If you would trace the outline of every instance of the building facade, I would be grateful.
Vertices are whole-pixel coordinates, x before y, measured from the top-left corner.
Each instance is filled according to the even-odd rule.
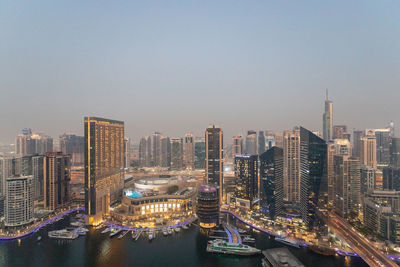
[[[237,155],[234,160],[235,180],[235,195],[236,199],[244,200],[249,202],[249,206],[251,206],[252,201],[258,197],[258,186],[259,182],[258,175],[258,155]]]
[[[223,176],[224,172],[223,163],[223,133],[222,129],[217,127],[214,125],[206,129],[205,134],[205,144],[206,148],[205,163],[206,163],[205,170],[205,183],[216,186],[218,190],[219,202],[222,203],[223,199]]]

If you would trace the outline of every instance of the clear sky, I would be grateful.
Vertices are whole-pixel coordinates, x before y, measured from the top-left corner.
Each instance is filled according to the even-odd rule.
[[[197,135],[203,135],[205,129],[211,122],[222,126],[226,138],[249,129],[262,130],[280,130],[299,125],[315,130],[321,130],[325,88],[329,89],[330,98],[334,101],[334,124],[347,124],[350,129],[384,127],[392,119],[400,128],[400,1],[254,1],[48,1],[14,1],[2,0],[0,6],[0,142],[13,142],[13,137],[23,128],[28,127],[56,137],[63,132],[82,134],[83,117],[87,115],[104,117],[126,121],[126,135],[135,139],[157,130],[172,137],[181,136],[190,129]]]

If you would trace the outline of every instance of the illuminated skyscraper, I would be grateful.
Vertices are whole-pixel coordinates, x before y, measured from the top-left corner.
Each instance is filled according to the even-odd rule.
[[[219,128],[214,125],[206,129],[205,134],[206,158],[206,165],[205,176],[207,184],[214,185],[218,187],[219,197],[219,202],[222,203],[223,199],[223,137],[223,131]]]
[[[271,220],[275,220],[277,215],[282,215],[283,211],[283,149],[278,147],[273,147],[268,150],[262,154],[260,156],[260,204],[262,212],[268,214]]]
[[[379,129],[375,129],[373,130],[375,134],[376,140],[376,157],[377,165],[380,165],[381,167],[385,167],[389,165],[390,161],[390,151],[392,140],[391,132],[391,128],[389,127],[387,128]]]
[[[27,224],[34,220],[34,187],[33,180],[32,176],[23,176],[19,177],[10,177],[6,179],[6,188],[5,211],[5,226],[19,226]]]
[[[86,221],[88,225],[96,225],[102,222],[103,216],[109,214],[109,206],[121,197],[123,188],[124,144],[124,122],[94,117],[85,117],[84,121],[85,137],[85,201]]]
[[[284,156],[283,162],[284,166],[284,177],[283,181],[284,185],[284,198],[289,201],[293,203],[298,203],[300,200],[300,132],[298,128],[296,128],[292,131],[285,131],[284,134],[283,150]]]
[[[236,155],[242,155],[243,153],[243,143],[242,136],[238,135],[237,135],[233,137],[232,154],[233,159]]]
[[[184,164],[186,169],[192,170],[195,168],[194,163],[195,153],[195,149],[194,136],[192,132],[189,132],[185,134],[184,141],[185,142],[184,147]]]
[[[324,114],[323,115],[323,139],[326,141],[328,141],[332,139],[333,137],[333,102],[328,99],[328,90],[326,90],[325,110]]]
[[[335,194],[335,183],[334,162],[334,158],[336,150],[335,146],[336,145],[331,142],[330,141],[327,145],[327,167],[328,187],[328,204],[329,208],[334,206]]]
[[[400,168],[400,138],[394,138],[393,136],[392,141],[390,153],[390,164],[391,166],[396,168]]]
[[[353,141],[352,145],[353,145],[352,153],[353,157],[360,157],[360,147],[361,139],[364,135],[364,132],[359,130],[353,132]]]
[[[124,166],[125,168],[129,168],[130,166],[130,138],[125,138],[124,141]]]
[[[357,217],[359,213],[361,205],[361,200],[360,177],[361,176],[360,169],[360,163],[358,158],[354,158],[347,155],[335,155],[334,160],[335,186],[335,200],[334,204],[336,213],[345,218],[352,217]]]
[[[66,155],[61,152],[48,152],[44,158],[43,175],[43,185],[44,207],[49,210],[54,210],[59,207],[68,203],[70,199],[70,180],[71,166],[70,155]]]
[[[327,165],[327,145],[325,141],[303,127],[300,127],[300,158],[301,182],[300,187],[301,191],[300,200],[300,210],[303,221],[308,229],[312,230],[315,226],[317,221],[317,209],[326,209],[327,207],[328,196]]]
[[[258,155],[237,155],[234,160],[235,172],[235,196],[237,201],[247,201],[250,208],[251,204],[254,199],[258,198],[258,186],[259,182],[258,177]]]
[[[32,172],[34,185],[35,191],[34,189],[35,200],[39,200],[41,201],[43,200],[44,192],[43,193],[44,188],[43,184],[44,180],[44,170],[43,172],[44,164],[44,156],[42,155],[32,156]]]

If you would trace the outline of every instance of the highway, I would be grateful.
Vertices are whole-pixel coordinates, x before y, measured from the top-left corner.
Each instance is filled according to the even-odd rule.
[[[387,257],[386,255],[376,248],[365,238],[359,235],[357,231],[349,224],[343,219],[331,213],[328,220],[328,224],[334,231],[337,234],[345,240],[351,247],[365,262],[371,266],[379,266],[394,267],[398,267],[398,265]]]

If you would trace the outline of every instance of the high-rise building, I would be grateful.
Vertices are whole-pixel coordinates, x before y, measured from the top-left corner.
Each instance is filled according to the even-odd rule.
[[[171,138],[171,170],[182,170],[184,166],[183,159],[183,139],[181,138]]]
[[[139,163],[141,167],[151,167],[152,159],[152,153],[151,155],[152,150],[151,141],[151,137],[149,136],[145,136],[147,137],[143,137],[140,139],[139,148]]]
[[[43,200],[44,192],[44,164],[44,156],[42,155],[32,156],[32,171],[34,187],[34,199],[37,200],[41,201]]]
[[[347,132],[347,126],[345,125],[334,125],[333,128],[333,139],[345,139],[345,135]]]
[[[400,168],[393,167],[389,166],[391,167],[387,167],[383,168],[383,189],[386,190],[393,190],[400,191]]]
[[[258,155],[237,155],[234,160],[235,172],[235,194],[236,200],[244,201],[248,201],[248,205],[250,208],[254,199],[258,198],[258,186],[259,182],[258,175]]]
[[[205,141],[204,137],[196,137],[195,140],[195,169],[205,169]]]
[[[110,205],[118,200],[122,195],[122,191],[124,183],[123,169],[124,163],[124,122],[94,117],[85,117],[84,121],[85,137],[85,201],[86,223],[90,225],[96,225],[102,222],[103,216],[109,214],[109,209]]]
[[[361,206],[360,176],[360,163],[358,158],[354,158],[347,155],[335,155],[334,158],[335,186],[335,200],[334,204],[336,213],[345,218],[354,217],[358,216]]]
[[[371,167],[367,166],[362,166],[361,164],[361,183],[360,187],[361,191],[361,194],[365,194],[372,191],[376,189],[376,172],[377,170]]]
[[[262,154],[260,156],[260,204],[262,212],[268,214],[271,220],[275,220],[277,216],[283,214],[283,156],[283,149],[278,147],[272,147]]]
[[[238,135],[237,135],[233,137],[232,154],[233,159],[236,155],[242,155],[243,153],[243,143],[242,136]]]
[[[336,153],[336,149],[335,144],[330,141],[327,145],[327,167],[328,187],[328,205],[330,208],[334,207],[335,195],[335,182],[334,161],[334,157]]]
[[[22,156],[14,159],[14,163],[13,168],[14,168],[13,173],[14,175],[19,176],[27,176],[32,175],[32,156]]]
[[[349,140],[347,139],[334,139],[335,153],[335,154],[340,155],[352,155],[351,150],[351,144]]]
[[[265,140],[264,131],[259,131],[258,138],[258,154],[260,155],[265,152],[266,146]]]
[[[217,127],[214,125],[207,128],[205,132],[205,137],[206,155],[205,160],[206,166],[205,173],[206,183],[217,187],[219,195],[219,203],[222,203],[223,199],[223,170],[224,172],[223,163],[223,133],[222,129]]]
[[[282,132],[277,132],[276,134],[275,132],[274,138],[275,146],[282,148],[284,147],[284,133]]]
[[[283,176],[284,190],[284,198],[289,201],[293,203],[298,203],[300,200],[300,132],[298,128],[296,128],[292,131],[285,131],[284,134],[283,150],[284,156],[283,164],[284,172]]]
[[[376,142],[376,138],[374,132],[371,130],[367,130],[365,136],[360,138],[360,159],[361,165],[370,167],[376,169],[377,167],[376,153],[377,151],[376,146],[377,148]]]
[[[48,152],[44,158],[43,173],[43,186],[44,208],[50,210],[54,210],[68,203],[70,199],[70,194],[71,162],[70,155],[66,155],[61,152]]]
[[[325,111],[323,115],[323,138],[325,141],[329,141],[332,140],[333,136],[333,102],[329,100],[328,95],[328,90],[326,90],[325,110]]]
[[[391,166],[396,168],[400,168],[400,138],[397,138],[393,137],[390,151],[390,164]]]
[[[152,154],[153,166],[161,166],[161,137],[162,137],[161,133],[157,132],[154,132],[152,136]]]
[[[53,138],[50,137],[41,133],[35,133],[31,135],[31,140],[34,144],[34,151],[29,155],[36,154],[43,155],[48,152],[52,152],[53,150]]]
[[[388,128],[378,129],[371,130],[375,132],[376,142],[376,158],[377,164],[381,166],[382,167],[388,166],[390,162],[390,151],[392,140],[391,132],[391,128],[389,126]]]
[[[0,184],[1,190],[0,192],[2,196],[5,196],[6,194],[6,179],[14,175],[15,173],[15,159],[11,157],[3,156],[1,157],[0,158]]]
[[[161,139],[161,167],[168,168],[172,167],[171,166],[171,145],[170,138],[166,136],[163,136]]]
[[[197,199],[197,208],[196,212],[199,222],[200,227],[205,228],[212,228],[218,225],[219,221],[219,199],[218,190],[215,186],[207,185],[209,184],[204,184],[199,186],[198,194]]]
[[[31,138],[32,133],[31,129],[26,128],[22,130],[20,134],[18,134],[15,138],[15,153],[17,156],[21,156],[30,155],[35,153],[35,144],[33,140]]]
[[[256,131],[250,130],[249,130],[246,137],[246,141],[245,154],[250,155],[256,155],[257,153],[257,135]]]
[[[195,149],[194,136],[192,132],[188,132],[187,134],[186,132],[184,139],[185,143],[184,146],[184,164],[186,168],[186,169],[193,170],[194,170],[195,166],[194,165]]]
[[[327,207],[328,196],[327,173],[327,145],[325,141],[303,127],[300,127],[300,168],[301,172],[300,189],[301,192],[300,197],[300,210],[303,221],[308,229],[313,229],[317,221],[317,209],[326,209]]]
[[[79,136],[72,134],[62,134],[64,135],[60,135],[59,140],[60,150],[65,154],[71,155],[71,163],[73,166],[77,166],[85,164],[84,163],[84,140],[85,140],[83,136]]]
[[[24,225],[29,223],[34,220],[34,189],[33,180],[32,176],[21,176],[19,177],[10,177],[6,179],[6,189],[5,212],[5,226],[12,227]]]
[[[130,166],[130,138],[124,138],[124,168],[129,168]]]
[[[266,150],[271,149],[274,145],[275,147],[275,138],[273,133],[269,133],[268,135],[267,133],[265,140]]]
[[[364,132],[359,130],[357,130],[353,132],[353,146],[352,153],[353,157],[360,157],[361,154],[360,150],[361,150],[360,146],[361,142],[361,138],[364,136]]]

